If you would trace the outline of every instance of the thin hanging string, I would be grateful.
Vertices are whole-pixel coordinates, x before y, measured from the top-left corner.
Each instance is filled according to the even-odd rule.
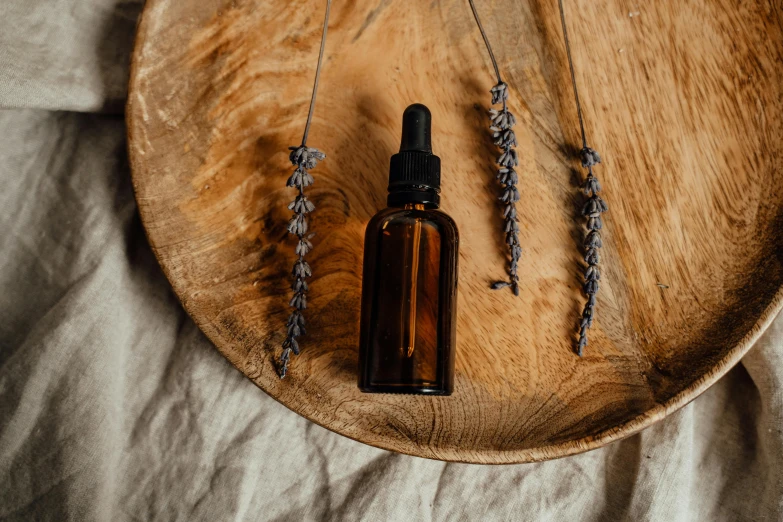
[[[561,21],[570,72],[573,89],[577,110],[582,140],[583,148],[587,148],[587,140],[583,121],[581,105],[580,103],[572,58],[567,29],[565,15],[563,0],[558,0]]]
[[[481,23],[473,0],[468,0],[474,17],[480,32],[487,48],[498,82],[498,83],[502,83],[501,74],[500,76],[499,68],[490,44],[489,40],[483,27]]]
[[[307,120],[302,140],[302,146],[306,146],[306,142],[308,137],[314,110],[323,57],[325,48],[331,2],[331,0],[327,0],[326,10],[325,12],[322,36],[316,71],[311,99],[309,109]]]

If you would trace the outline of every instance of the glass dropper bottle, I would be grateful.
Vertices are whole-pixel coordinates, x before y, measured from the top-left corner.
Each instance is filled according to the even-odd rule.
[[[366,228],[363,273],[359,369],[359,387],[364,392],[448,395],[453,391],[455,349],[458,246],[458,230],[453,220],[440,210],[440,158],[431,153],[431,113],[425,105],[413,104],[404,111],[400,152],[391,157],[387,203],[389,208],[382,210],[371,219]]]

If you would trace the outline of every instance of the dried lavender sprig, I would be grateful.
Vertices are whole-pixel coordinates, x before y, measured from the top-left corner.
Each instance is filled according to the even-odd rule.
[[[588,146],[584,124],[567,30],[563,0],[558,0],[563,34],[577,111],[582,141],[582,148],[580,152],[582,166],[587,169],[588,173],[583,187],[584,193],[589,197],[582,210],[582,214],[587,220],[586,224],[588,232],[584,240],[585,258],[587,265],[585,272],[583,290],[587,297],[579,325],[579,339],[577,345],[577,355],[582,356],[584,348],[588,345],[588,330],[592,327],[595,316],[596,296],[599,289],[600,272],[598,266],[600,259],[598,251],[602,247],[601,230],[603,226],[601,214],[608,210],[608,206],[598,194],[601,190],[601,186],[593,171],[593,167],[601,162],[601,158],[595,150]]]
[[[482,25],[473,1],[469,0],[470,5],[473,15],[488,51],[498,82],[491,90],[493,106],[502,102],[501,110],[490,109],[490,129],[493,133],[494,143],[501,149],[501,153],[496,161],[498,168],[496,176],[503,189],[499,199],[504,202],[504,222],[503,229],[511,257],[508,268],[508,280],[499,281],[492,283],[491,288],[496,289],[510,287],[515,295],[519,295],[519,288],[518,265],[522,252],[518,237],[519,229],[516,204],[520,197],[517,187],[518,177],[514,167],[518,166],[518,157],[515,148],[517,144],[515,134],[512,128],[515,124],[515,118],[507,106],[509,86],[502,80],[498,66],[488,38]]]
[[[582,210],[582,215],[586,217],[588,232],[584,240],[585,258],[587,264],[583,289],[587,297],[587,301],[582,314],[579,326],[579,340],[577,344],[577,353],[580,357],[588,343],[588,329],[592,327],[595,315],[596,295],[599,289],[600,272],[598,266],[600,259],[598,251],[603,245],[600,232],[603,227],[601,214],[608,210],[607,204],[598,194],[602,189],[591,168],[602,161],[596,151],[588,147],[584,147],[580,154],[583,167],[587,168],[588,174],[583,187],[584,193],[589,197]]]
[[[308,286],[306,279],[312,276],[312,269],[304,258],[312,249],[312,244],[309,240],[313,235],[308,233],[309,226],[307,215],[315,210],[315,205],[306,197],[304,189],[315,182],[309,170],[315,168],[318,162],[325,159],[325,154],[317,149],[306,146],[308,136],[312,120],[326,41],[331,0],[327,0],[321,41],[315,77],[308,114],[301,145],[290,147],[289,159],[295,167],[293,174],[288,178],[286,186],[296,188],[299,194],[287,207],[294,212],[288,224],[288,232],[298,237],[295,253],[297,257],[292,270],[293,281],[292,285],[293,295],[288,304],[294,309],[287,319],[286,326],[286,337],[282,344],[282,353],[280,358],[279,373],[281,379],[286,376],[291,353],[297,355],[301,352],[297,338],[306,334],[303,311],[307,308],[307,298]]]
[[[496,161],[498,168],[496,176],[503,189],[499,199],[504,202],[504,221],[503,230],[505,234],[505,242],[508,246],[511,257],[508,268],[508,280],[494,282],[490,288],[497,289],[510,287],[515,295],[519,296],[519,285],[518,266],[522,251],[518,236],[519,229],[516,203],[521,198],[517,187],[518,181],[518,176],[515,170],[519,163],[518,157],[515,148],[517,144],[515,134],[512,128],[515,123],[515,117],[507,108],[508,86],[502,81],[492,88],[492,104],[502,103],[502,110],[489,109],[491,124],[490,129],[493,133],[494,143],[501,149],[501,153]]]

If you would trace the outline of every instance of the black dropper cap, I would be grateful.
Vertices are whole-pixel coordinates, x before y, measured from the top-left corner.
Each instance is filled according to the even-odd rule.
[[[390,165],[388,206],[401,206],[407,203],[420,203],[432,207],[438,207],[440,186],[440,158],[432,154],[431,139],[431,111],[422,104],[413,104],[405,109],[403,116],[400,152],[391,157]]]

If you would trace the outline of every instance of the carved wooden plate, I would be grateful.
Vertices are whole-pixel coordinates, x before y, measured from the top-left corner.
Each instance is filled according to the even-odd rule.
[[[783,301],[783,43],[780,14],[770,3],[715,0],[646,3],[630,14],[625,0],[567,0],[574,55],[589,137],[605,159],[598,171],[609,204],[597,320],[584,358],[574,356],[575,326],[582,306],[580,244],[583,233],[578,186],[582,174],[572,156],[580,140],[555,1],[477,1],[511,91],[510,109],[518,116],[521,189],[522,295],[488,289],[489,283],[504,276],[505,257],[487,116],[492,72],[466,0],[335,2],[310,143],[329,155],[314,171],[314,247],[308,334],[286,380],[278,380],[274,366],[284,335],[294,242],[286,232],[289,200],[287,146],[299,144],[307,110],[325,2],[321,0],[149,0],[139,28],[128,105],[129,144],[137,201],[152,247],[183,305],[224,356],[271,396],[303,416],[338,433],[378,447],[435,459],[487,463],[523,462],[559,457],[595,448],[638,431],[694,399],[737,363],[781,308]],[[447,398],[361,394],[355,385],[363,230],[370,216],[384,206],[389,157],[398,147],[402,110],[411,102],[424,102],[434,113],[434,147],[443,164],[443,208],[458,222],[461,234],[456,393]]]

